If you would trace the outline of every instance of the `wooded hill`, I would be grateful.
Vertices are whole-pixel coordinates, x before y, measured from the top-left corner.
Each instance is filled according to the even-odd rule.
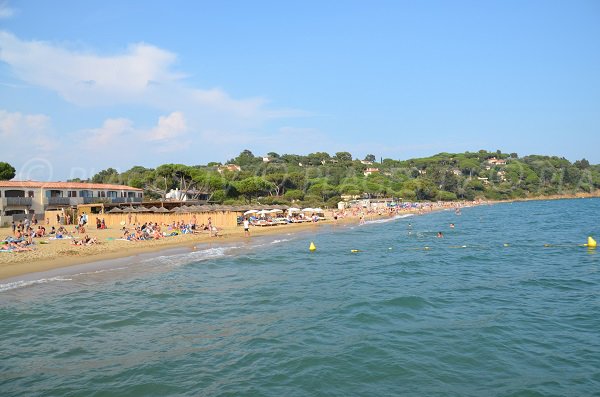
[[[309,206],[335,206],[343,196],[392,197],[407,201],[424,200],[472,200],[477,198],[494,199],[510,199],[594,191],[600,187],[600,165],[591,165],[584,159],[572,163],[564,158],[536,155],[520,157],[515,153],[488,152],[440,153],[430,157],[404,160],[383,159],[377,162],[374,155],[369,155],[363,160],[354,159],[349,152],[339,152],[332,155],[322,152],[304,155],[268,153],[265,157],[255,156],[250,150],[245,150],[235,158],[223,163],[190,166],[178,164],[165,164],[153,169],[137,166],[121,173],[111,167],[93,176],[90,182],[123,184],[144,189],[147,198],[163,198],[172,189],[179,189],[197,198],[203,198],[215,203],[234,204],[258,201],[262,204],[285,204],[296,203]]]

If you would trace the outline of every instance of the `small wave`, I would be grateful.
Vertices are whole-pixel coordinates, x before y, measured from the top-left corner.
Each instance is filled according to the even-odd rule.
[[[291,240],[289,239],[280,239],[282,240],[277,239],[273,241],[272,240],[271,244],[276,244],[284,242],[287,242]]]
[[[397,215],[391,218],[380,219],[367,221],[366,220],[364,224],[379,224],[391,222],[396,220],[414,216],[414,214],[404,214],[402,215]]]
[[[225,256],[227,251],[240,247],[230,247],[226,248],[220,247],[215,248],[209,248],[204,250],[194,251],[188,253],[175,255],[161,256],[145,260],[146,263],[154,263],[158,262],[165,265],[174,266],[179,266],[191,263],[191,262],[207,260]]]
[[[28,287],[39,284],[44,284],[49,282],[62,281],[71,281],[74,279],[70,278],[57,276],[58,277],[44,278],[36,280],[22,280],[8,283],[4,284],[0,284],[0,292],[5,292],[11,290]]]
[[[417,296],[402,296],[398,297],[382,302],[384,306],[403,307],[414,309],[418,309],[432,305],[425,299]]]

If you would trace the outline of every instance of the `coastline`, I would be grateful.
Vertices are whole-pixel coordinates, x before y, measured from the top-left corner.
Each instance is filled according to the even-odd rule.
[[[90,230],[90,235],[97,236],[100,244],[89,246],[76,246],[71,244],[69,240],[55,240],[50,243],[40,244],[39,241],[47,241],[47,238],[36,239],[38,250],[28,252],[0,253],[0,281],[31,274],[51,271],[86,264],[122,259],[128,259],[132,260],[139,256],[178,249],[185,250],[193,250],[200,246],[220,246],[241,241],[250,241],[254,238],[263,236],[293,234],[319,229],[327,225],[342,225],[358,224],[360,220],[358,216],[350,215],[340,219],[336,222],[330,218],[316,223],[304,223],[262,227],[251,227],[250,232],[250,237],[245,237],[242,226],[221,229],[221,237],[211,237],[206,233],[171,237],[156,241],[152,240],[135,242],[118,240],[121,234],[120,229]],[[538,201],[583,198],[598,198],[597,194],[582,194],[580,195],[560,195],[545,197],[513,200],[488,201],[477,203],[469,203],[467,207],[524,201]],[[409,210],[401,211],[402,215],[408,214],[419,215],[455,208],[451,206],[436,206],[427,211]],[[400,214],[368,214],[365,219],[370,220],[390,218]],[[0,228],[0,235],[10,235],[12,231],[8,228]]]
[[[180,235],[159,240],[137,241],[124,241],[119,239],[122,233],[120,229],[90,230],[88,234],[98,238],[99,243],[91,246],[80,246],[72,245],[70,240],[54,240],[49,243],[40,244],[40,241],[48,241],[46,237],[35,240],[37,249],[33,251],[6,253],[0,253],[0,281],[7,280],[30,274],[47,272],[97,262],[102,262],[123,259],[133,260],[137,257],[180,249],[190,251],[204,247],[217,247],[241,241],[248,241],[265,236],[294,234],[318,230],[325,226],[345,226],[359,223],[359,217],[349,216],[337,220],[337,224],[333,219],[322,220],[316,223],[309,222],[263,227],[252,226],[250,230],[250,237],[245,237],[242,226],[219,229],[220,237],[210,237],[208,233]],[[385,215],[369,214],[364,219],[369,220],[390,218],[395,215]],[[8,228],[0,228],[0,235],[10,235],[12,231]],[[417,214],[419,211],[403,211],[403,214]],[[445,208],[437,208],[432,211],[441,210]]]

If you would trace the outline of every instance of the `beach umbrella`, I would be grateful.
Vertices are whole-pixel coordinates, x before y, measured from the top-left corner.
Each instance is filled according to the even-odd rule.
[[[167,213],[170,211],[166,209],[167,208],[161,207],[159,208],[154,212],[161,213]]]
[[[260,210],[262,211],[258,211],[257,214],[264,215],[268,214],[271,212],[268,210]]]
[[[140,206],[136,208],[136,211],[141,212],[150,212],[152,211],[142,206]]]
[[[127,207],[123,209],[122,212],[127,213],[137,212],[131,207]]]
[[[153,206],[149,208],[149,211],[154,212],[155,212],[159,209],[157,207]]]
[[[299,208],[291,207],[289,209],[288,207],[288,212],[290,213],[301,212],[301,210]]]
[[[314,207],[313,212],[318,213],[322,213],[324,212],[323,209],[316,207],[318,208],[315,208]]]
[[[314,209],[309,207],[302,209],[302,212],[314,212]]]
[[[106,212],[108,213],[122,213],[123,211],[117,207],[112,208],[110,211]]]
[[[273,209],[268,212],[273,213],[281,213],[284,211],[280,209]]]
[[[244,211],[244,215],[247,215],[257,213],[260,211],[256,210],[249,210],[245,212]]]
[[[180,209],[181,208],[177,206],[173,208],[168,212],[175,213],[173,212],[178,212]]]

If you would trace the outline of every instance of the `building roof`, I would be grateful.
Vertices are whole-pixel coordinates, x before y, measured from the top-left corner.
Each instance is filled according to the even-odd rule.
[[[85,189],[83,190],[91,189],[114,190],[124,190],[143,191],[143,189],[123,185],[90,183],[72,182],[51,182],[29,181],[18,181],[13,180],[9,181],[0,181],[0,188],[33,188],[56,189]]]

